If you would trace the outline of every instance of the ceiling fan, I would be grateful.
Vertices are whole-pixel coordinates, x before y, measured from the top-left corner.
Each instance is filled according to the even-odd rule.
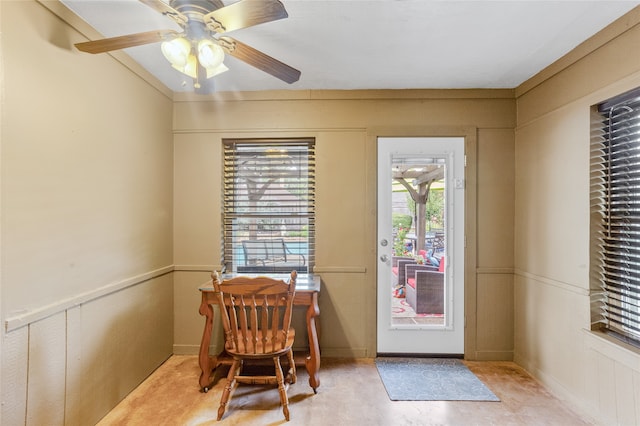
[[[184,30],[180,32],[172,30],[158,30],[74,44],[81,51],[94,54],[159,42],[162,42],[161,48],[164,55],[174,68],[194,79],[194,88],[199,89],[206,79],[228,70],[223,61],[226,53],[289,84],[297,82],[301,72],[231,37],[220,35],[227,32],[289,17],[280,0],[242,0],[226,6],[219,0],[171,0],[167,3],[160,0],[138,0],[174,21]]]

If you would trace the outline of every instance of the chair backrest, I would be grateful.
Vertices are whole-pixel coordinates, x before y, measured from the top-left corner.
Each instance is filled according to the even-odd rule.
[[[291,272],[289,282],[264,276],[255,277],[239,276],[223,281],[215,270],[212,275],[214,288],[220,309],[225,336],[225,349],[233,353],[253,355],[267,354],[280,351],[285,349],[289,336],[297,274],[295,270]]]

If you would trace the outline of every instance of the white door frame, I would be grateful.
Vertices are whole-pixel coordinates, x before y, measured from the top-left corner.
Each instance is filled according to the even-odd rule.
[[[465,173],[465,137],[379,137],[376,144],[378,159],[378,237],[376,242],[378,259],[377,326],[377,353],[464,354],[465,344],[465,295],[465,247],[465,195],[464,191]],[[390,187],[391,156],[408,156],[406,155],[445,157],[448,164],[446,177],[447,181],[448,200],[447,239],[448,255],[456,258],[456,262],[445,262],[448,287],[446,299],[446,322],[444,326],[392,325],[391,320],[390,282],[391,272],[390,260],[392,253],[390,188],[388,197],[380,194],[381,189]],[[380,244],[386,239],[387,245]]]

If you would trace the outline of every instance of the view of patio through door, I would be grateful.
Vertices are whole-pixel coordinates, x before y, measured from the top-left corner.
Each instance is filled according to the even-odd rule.
[[[410,324],[419,324],[444,325],[445,253],[445,190],[446,186],[445,175],[446,163],[445,158],[432,157],[404,158],[400,157],[392,159],[392,234],[393,238],[391,323],[395,325]]]
[[[463,323],[463,281],[464,227],[464,138],[378,138],[378,353],[395,353],[454,354],[463,353],[464,330]]]

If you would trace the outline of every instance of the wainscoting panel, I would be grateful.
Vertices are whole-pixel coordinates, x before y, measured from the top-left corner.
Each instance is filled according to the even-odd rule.
[[[514,361],[523,367],[539,380],[555,395],[580,411],[587,413],[596,420],[597,424],[616,424],[623,425],[640,424],[640,368],[640,351],[588,329],[590,324],[590,302],[588,290],[574,285],[527,273],[515,273],[515,350]]]
[[[587,400],[592,401],[591,405],[605,408],[601,413],[603,424],[640,425],[640,349],[623,343],[612,337],[596,331],[583,330],[584,340],[587,350],[587,368],[591,373],[586,378],[587,384],[586,388]]]
[[[64,424],[65,415],[64,411],[65,401],[66,329],[66,316],[64,311],[29,325],[28,375],[29,381],[27,401],[27,425],[39,426],[44,425],[60,425]]]
[[[1,398],[2,403],[1,406],[2,411],[1,415],[2,423],[9,425],[22,425],[26,423],[25,415],[26,411],[27,397],[28,360],[29,340],[29,330],[27,326],[10,333],[5,334],[3,344]]]
[[[112,291],[73,307],[61,302],[62,310],[43,318],[37,315],[38,319],[5,332],[3,346],[2,385],[2,423],[9,425],[90,425],[96,423],[172,354],[173,330],[173,274],[164,274],[154,278],[132,283],[124,288],[119,285]]]
[[[322,287],[319,297],[320,314],[319,318],[320,334],[320,346],[323,356],[330,357],[368,357],[375,356],[375,317],[376,313],[375,292],[375,280],[366,281],[367,274],[355,273],[330,273],[326,272],[321,275],[322,279]],[[296,325],[296,330],[304,328],[304,321]]]
[[[475,360],[513,360],[514,337],[514,313],[513,300],[514,296],[513,283],[513,271],[506,269],[504,273],[488,272],[477,272],[477,298],[476,305],[477,313],[476,330],[477,342]]]
[[[176,266],[176,272],[174,272],[174,327],[173,354],[192,355],[198,354],[200,343],[205,322],[205,317],[199,314],[199,308],[201,301],[201,294],[198,287],[211,282],[211,271],[214,270],[214,265],[199,267]],[[216,353],[223,349],[223,336],[219,322],[214,321],[211,353]]]

